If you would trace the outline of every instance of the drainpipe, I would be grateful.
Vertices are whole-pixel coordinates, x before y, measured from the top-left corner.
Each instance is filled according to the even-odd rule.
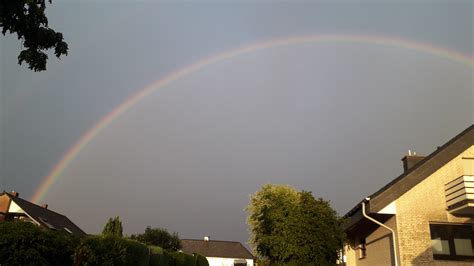
[[[392,236],[393,246],[393,250],[395,266],[398,266],[397,257],[397,247],[396,242],[395,231],[389,227],[371,217],[366,214],[365,207],[366,202],[369,202],[370,198],[368,196],[362,203],[362,213],[364,217],[373,222],[385,228],[391,232]]]

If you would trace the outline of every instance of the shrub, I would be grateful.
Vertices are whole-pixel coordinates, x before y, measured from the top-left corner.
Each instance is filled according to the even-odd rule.
[[[157,246],[149,246],[151,254],[150,257],[150,266],[161,266],[174,265],[174,259],[170,253],[162,248]]]
[[[136,241],[113,236],[93,236],[85,239],[76,250],[74,254],[74,264],[77,265],[149,265],[149,252],[147,246]]]
[[[131,239],[137,240],[148,245],[159,246],[167,250],[174,250],[172,251],[179,250],[181,247],[180,240],[178,234],[175,232],[171,234],[165,229],[161,228],[155,228],[147,227],[144,233],[136,235],[131,235]]]
[[[129,256],[130,259],[127,260],[127,264],[130,265],[149,265],[150,256],[150,252],[147,246],[142,243],[139,242],[134,240],[127,239],[126,241],[127,245],[127,252]]]
[[[181,266],[208,266],[209,264],[206,258],[203,256],[195,253],[191,255],[186,253],[180,252],[174,252],[170,255],[172,255],[174,259],[174,264],[172,265]]]
[[[194,266],[194,257],[191,255],[181,252],[175,252],[171,253],[175,261],[175,264],[173,265],[180,266]]]
[[[194,254],[196,257],[196,266],[209,266],[209,263],[206,257],[202,255],[196,253]]]
[[[192,255],[180,252],[170,252],[165,250],[160,247],[156,246],[149,246],[151,253],[150,262],[150,266],[166,266],[170,265],[177,266],[209,266],[207,259],[203,256],[198,254],[194,254]]]
[[[11,265],[29,265],[33,264],[37,265],[71,265],[73,252],[81,239],[66,232],[52,230],[39,227],[29,222],[14,221],[12,222],[0,222],[0,264]]]

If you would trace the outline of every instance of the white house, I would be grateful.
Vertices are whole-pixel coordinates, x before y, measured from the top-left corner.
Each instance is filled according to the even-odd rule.
[[[228,241],[210,240],[208,236],[202,240],[190,239],[181,239],[182,251],[189,254],[194,253],[200,254],[206,257],[210,266],[254,266],[254,261],[253,256],[240,242]]]

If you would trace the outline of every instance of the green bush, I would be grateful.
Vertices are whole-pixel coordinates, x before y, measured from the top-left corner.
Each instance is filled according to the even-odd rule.
[[[151,254],[150,257],[150,266],[161,266],[174,265],[174,259],[170,253],[162,248],[157,246],[149,246]]]
[[[195,253],[194,254],[196,257],[196,266],[209,266],[209,263],[206,257],[202,255]]]
[[[181,245],[178,233],[174,232],[175,233],[169,233],[166,229],[160,228],[152,228],[148,226],[143,234],[133,235],[133,234],[129,237],[132,239],[137,240],[148,245],[159,246],[167,250],[175,251],[180,249]]]
[[[134,240],[131,240],[127,239],[126,242],[128,246],[127,249],[129,255],[131,259],[128,264],[131,265],[149,265],[150,255],[150,253],[148,247],[142,243]]]
[[[171,252],[167,251],[160,247],[156,246],[149,246],[151,253],[150,262],[150,266],[169,266],[167,265],[176,266],[209,266],[207,259],[203,256],[198,254],[194,254],[192,255],[180,252]]]
[[[149,246],[134,240],[111,236],[90,236],[81,238],[67,233],[41,228],[31,223],[19,222],[0,222],[0,265],[7,265],[125,265],[176,266],[209,266],[208,261],[204,256],[197,254],[192,255],[180,252],[171,252],[157,246]]]
[[[172,252],[171,254],[174,259],[174,265],[179,266],[193,266],[194,264],[194,257],[191,255],[180,252]]]
[[[209,265],[207,260],[204,256],[197,254],[192,254],[192,255],[181,252],[173,252],[172,255],[174,259],[174,264],[172,265],[181,266],[207,266]]]
[[[57,231],[41,228],[29,222],[14,221],[12,222],[0,222],[0,264],[5,265],[72,265],[72,256],[76,247],[80,240],[77,236],[71,235],[67,232]]]
[[[162,247],[150,245],[150,246],[147,247],[150,249],[151,254],[163,254],[163,249]]]
[[[111,236],[92,236],[84,239],[74,253],[74,264],[77,265],[149,265],[149,252],[147,246],[137,241]]]

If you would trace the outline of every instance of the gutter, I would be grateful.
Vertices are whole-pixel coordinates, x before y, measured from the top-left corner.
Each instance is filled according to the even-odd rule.
[[[397,245],[396,240],[395,231],[391,228],[382,223],[367,215],[366,212],[365,208],[366,202],[370,202],[370,198],[368,197],[361,203],[362,207],[362,213],[364,217],[373,222],[385,228],[391,232],[392,236],[393,246],[393,250],[395,266],[398,266],[397,257]]]

